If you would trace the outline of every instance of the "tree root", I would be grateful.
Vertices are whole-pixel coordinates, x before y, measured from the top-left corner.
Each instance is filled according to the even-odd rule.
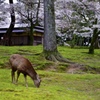
[[[63,57],[58,53],[54,54],[50,54],[52,55],[49,54],[48,56],[45,56],[46,59],[51,61],[58,62],[63,62],[67,63],[74,64],[74,62],[72,62],[67,59]]]

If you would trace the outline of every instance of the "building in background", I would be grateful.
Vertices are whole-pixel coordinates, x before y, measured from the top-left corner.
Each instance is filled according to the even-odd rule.
[[[27,27],[17,27],[15,28],[14,28],[12,33],[11,44],[14,45],[28,45],[29,32],[29,28]],[[40,26],[36,26],[34,29],[34,34],[33,35],[34,39],[33,44],[34,45],[42,44],[43,42],[43,40],[44,28]],[[0,45],[6,45],[6,43],[8,39],[6,36],[6,34],[7,28],[0,28]]]

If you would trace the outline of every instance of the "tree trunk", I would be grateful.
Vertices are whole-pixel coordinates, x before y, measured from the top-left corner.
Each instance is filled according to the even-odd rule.
[[[31,45],[33,45],[34,38],[33,35],[33,30],[34,26],[32,22],[29,23],[31,23],[29,36],[28,40],[28,44]]]
[[[97,37],[94,48],[97,49],[99,49],[99,39]]]
[[[94,49],[96,41],[98,37],[98,35],[100,32],[99,30],[98,32],[98,28],[95,28],[93,32],[93,34],[90,47],[89,48],[89,54],[94,54]],[[97,24],[97,20],[96,18],[94,24]]]
[[[97,38],[98,35],[97,34],[98,29],[96,29],[98,28],[94,29],[93,35],[90,47],[89,48],[89,54],[94,54],[94,50],[95,42]]]
[[[57,49],[57,42],[56,38],[55,25],[55,20],[54,5],[54,0],[44,0],[44,36],[43,51],[44,55],[46,59],[53,61],[60,61],[69,62],[69,61],[62,57],[59,53]]]
[[[33,45],[34,39],[34,31],[33,30],[35,26],[39,24],[38,19],[39,12],[40,4],[40,0],[38,1],[38,5],[37,10],[35,23],[34,24],[32,18],[32,14],[31,13],[31,18],[29,18],[30,24],[31,24],[30,29],[29,38],[28,39],[28,43],[29,45]]]
[[[56,60],[56,58],[52,56],[58,55],[56,54],[58,53],[56,40],[55,27],[55,21],[54,6],[54,0],[44,0],[44,40],[43,47],[43,51],[45,55],[46,59],[50,60],[54,60],[52,61]]]
[[[55,21],[54,6],[54,0],[44,0],[44,50],[47,51],[57,51],[56,34],[55,33]]]
[[[11,38],[12,32],[14,28],[15,22],[15,16],[14,9],[15,8],[11,7],[11,14],[10,12],[11,16],[11,22],[9,27],[6,33],[8,40],[7,44],[5,45],[11,45],[12,43],[11,42]],[[13,0],[9,0],[9,4],[13,4]]]

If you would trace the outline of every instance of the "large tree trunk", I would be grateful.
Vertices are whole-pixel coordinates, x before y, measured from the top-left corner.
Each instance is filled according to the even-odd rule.
[[[55,27],[55,21],[54,6],[54,0],[44,0],[44,40],[43,47],[43,51],[45,55],[46,59],[55,61],[56,60],[55,55],[59,54],[58,53],[56,40]]]
[[[11,38],[12,32],[14,28],[15,22],[15,16],[14,9],[15,8],[11,7],[11,14],[10,12],[11,16],[11,22],[9,27],[6,33],[8,41],[6,45],[11,45]],[[13,4],[13,0],[9,0],[9,4]]]
[[[47,51],[57,51],[56,35],[55,32],[55,21],[54,6],[54,0],[44,0],[44,25],[45,23],[44,28],[44,32],[45,30],[44,35],[44,50]]]
[[[55,25],[55,20],[54,5],[54,0],[44,0],[44,39],[43,48],[43,52],[44,54],[46,59],[53,61],[63,61],[67,62],[65,61],[69,62],[69,61],[63,58],[59,53],[57,49],[57,42],[56,38]]]

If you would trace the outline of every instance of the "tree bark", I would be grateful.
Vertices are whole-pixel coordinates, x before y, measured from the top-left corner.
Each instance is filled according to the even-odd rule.
[[[98,28],[94,29],[93,35],[90,47],[89,48],[89,54],[94,54],[94,50],[95,42],[97,38],[98,34],[97,33],[98,29],[96,29]]]
[[[54,6],[54,0],[44,0],[44,50],[47,51],[57,51],[56,34],[55,33],[55,21]]]
[[[95,28],[93,32],[93,34],[90,47],[89,48],[89,52],[88,53],[90,54],[94,54],[94,49],[96,41],[98,37],[98,34],[100,34],[100,31],[98,31],[98,28]],[[96,18],[94,24],[97,24],[97,20]]]
[[[11,17],[11,22],[9,27],[6,33],[8,40],[7,44],[5,44],[10,46],[11,44],[11,38],[12,32],[14,28],[15,22],[15,14],[13,6],[11,8],[11,13],[10,11]],[[9,0],[9,4],[13,4],[13,0]]]
[[[44,36],[43,49],[43,53],[46,59],[48,60],[55,61],[69,62],[71,61],[69,61],[61,56],[62,55],[58,52],[57,47],[56,33],[55,30],[55,13],[54,4],[54,0],[44,0]]]
[[[34,30],[35,26],[39,25],[39,20],[38,22],[39,17],[38,19],[40,5],[40,0],[38,2],[37,10],[35,24],[33,21],[32,14],[31,12],[31,17],[30,18],[26,18],[30,21],[30,31],[29,35],[28,42],[29,45],[33,45],[34,39],[34,33],[33,28]]]
[[[34,32],[33,34],[33,28],[36,26],[34,26],[32,21],[30,21],[31,25],[30,26],[30,31],[28,39],[28,45],[33,45],[34,39],[34,35],[33,37]]]

